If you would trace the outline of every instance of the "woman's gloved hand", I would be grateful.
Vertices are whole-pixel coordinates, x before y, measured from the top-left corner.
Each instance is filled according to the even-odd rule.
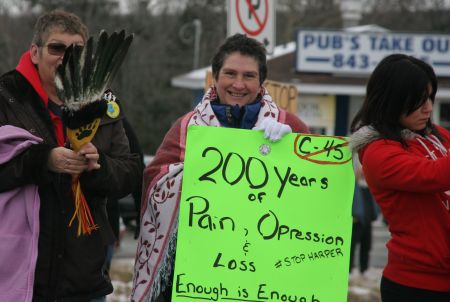
[[[274,142],[279,140],[285,135],[292,132],[292,130],[290,126],[286,124],[281,123],[273,119],[267,118],[263,120],[259,126],[255,126],[252,130],[263,130],[264,132],[264,137],[269,140]]]

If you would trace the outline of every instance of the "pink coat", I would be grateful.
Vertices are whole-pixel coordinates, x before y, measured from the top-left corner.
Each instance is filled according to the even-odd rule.
[[[31,302],[33,295],[33,288],[35,267],[37,258],[37,249],[39,229],[39,213],[40,203],[38,191],[38,187],[34,185],[27,185],[27,186],[16,188],[6,192],[0,192],[0,301],[5,302]],[[24,129],[8,125],[0,127],[0,164],[7,162],[34,144],[41,143],[41,139],[32,135]]]

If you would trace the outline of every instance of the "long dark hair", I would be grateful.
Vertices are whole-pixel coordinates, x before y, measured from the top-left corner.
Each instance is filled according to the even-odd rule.
[[[399,121],[402,114],[409,115],[425,103],[428,98],[432,99],[433,105],[437,89],[437,78],[431,66],[423,61],[408,55],[400,54],[394,54],[385,57],[375,68],[369,79],[366,90],[366,96],[363,105],[356,115],[351,124],[351,133],[364,126],[370,125],[376,129],[382,137],[400,142],[405,145],[405,140],[401,137],[401,131],[403,128]],[[435,128],[429,119],[426,127],[431,130],[434,135],[440,136]],[[428,85],[431,85],[431,93],[429,93]]]

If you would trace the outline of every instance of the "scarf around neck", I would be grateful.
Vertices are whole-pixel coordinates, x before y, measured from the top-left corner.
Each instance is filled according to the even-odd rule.
[[[258,114],[261,106],[259,99],[251,103],[243,106],[236,105],[223,104],[218,100],[211,102],[212,109],[222,125],[222,126],[226,127],[246,129],[252,129],[257,119]]]

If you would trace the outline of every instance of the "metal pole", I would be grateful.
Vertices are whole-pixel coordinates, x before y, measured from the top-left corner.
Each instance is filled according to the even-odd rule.
[[[196,69],[199,67],[200,44],[200,42],[202,31],[202,24],[200,20],[198,19],[194,19],[193,22],[194,27],[195,31],[194,42],[194,51],[193,68]]]

